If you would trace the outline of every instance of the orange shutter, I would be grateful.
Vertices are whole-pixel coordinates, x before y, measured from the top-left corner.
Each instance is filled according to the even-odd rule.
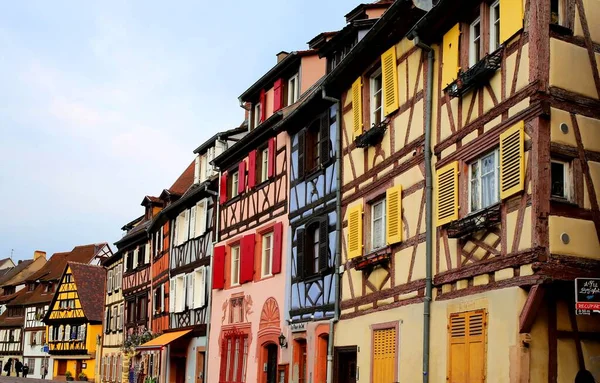
[[[372,382],[389,382],[391,383],[396,381],[396,340],[397,336],[395,328],[387,328],[389,329],[374,330],[373,337],[373,357]]]

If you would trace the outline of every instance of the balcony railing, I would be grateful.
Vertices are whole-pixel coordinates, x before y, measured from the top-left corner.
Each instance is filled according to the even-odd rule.
[[[459,72],[457,79],[446,87],[444,91],[452,97],[458,97],[467,93],[470,89],[478,87],[484,84],[489,80],[501,65],[503,53],[503,47],[501,46],[495,51],[487,55],[477,63],[464,72]]]
[[[86,347],[86,340],[69,340],[67,341],[49,341],[49,353],[53,355],[71,355],[88,354],[88,351]]]

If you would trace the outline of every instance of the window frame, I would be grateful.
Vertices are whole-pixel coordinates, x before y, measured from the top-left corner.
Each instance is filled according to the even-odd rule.
[[[385,118],[383,104],[383,86],[382,69],[380,65],[369,77],[369,86],[370,94],[369,92],[370,123],[371,127],[380,124]],[[379,77],[379,83],[380,87],[378,91],[375,89],[375,85],[377,77]],[[378,93],[380,100],[380,104],[378,108],[375,107],[376,103],[376,97]],[[377,121],[377,114],[379,111],[379,121]]]
[[[232,287],[240,285],[240,275],[241,269],[240,265],[241,261],[241,247],[239,243],[230,246],[230,284]],[[236,268],[237,271],[234,275],[234,249],[237,255]],[[234,276],[237,277],[236,278],[234,283]]]
[[[478,63],[481,59],[481,55],[483,46],[483,36],[481,27],[483,26],[482,20],[482,16],[480,13],[469,25],[469,43],[468,66],[469,68],[473,66]],[[475,43],[477,39],[479,46],[479,55],[476,56],[475,47]],[[479,28],[479,35],[476,40],[474,31],[477,24]]]
[[[235,171],[230,172],[230,176],[227,178],[230,180],[229,185],[230,189],[228,195],[229,193],[229,198],[232,199],[238,196],[239,195],[238,191],[239,179],[239,175],[237,170]]]
[[[489,40],[490,52],[496,51],[501,45],[500,34],[500,0],[497,0],[491,4],[489,8],[489,28],[490,26]],[[498,41],[495,40],[495,36],[498,36]],[[497,12],[495,11],[497,6]]]
[[[555,158],[551,158],[551,185],[550,189],[551,195],[551,199],[566,202],[574,202],[574,193],[572,189],[572,185],[574,184],[573,175],[572,162]],[[564,196],[560,196],[552,194],[552,164],[561,164],[563,167],[563,186]]]
[[[468,177],[468,214],[473,214],[481,211],[500,202],[501,202],[500,195],[500,189],[499,185],[500,179],[500,165],[499,160],[500,152],[499,147],[496,147],[491,150],[486,152],[470,161],[467,165]],[[481,166],[480,164],[481,160],[492,154],[494,154],[495,165],[494,170],[496,175],[494,184],[496,189],[495,193],[496,197],[495,201],[489,205],[483,206],[482,205],[483,198],[482,197],[481,170]],[[479,188],[479,202],[480,206],[476,209],[473,208],[472,203],[472,192],[473,194],[472,185],[472,167],[475,162],[479,164],[478,174]]]
[[[252,108],[252,114],[253,128],[255,128],[259,126],[261,122],[260,120],[261,118],[261,110],[262,106],[260,102],[257,102]]]
[[[386,235],[386,226],[387,222],[386,211],[386,205],[387,203],[385,195],[382,197],[372,201],[369,203],[370,215],[369,219],[370,227],[370,238],[369,247],[370,251],[376,251],[384,248],[387,246]],[[381,219],[382,231],[382,242],[381,246],[375,246],[374,240],[375,226],[375,207],[378,205],[382,205],[382,215],[377,219]]]
[[[551,0],[550,5],[550,24],[553,25],[565,26],[566,28],[566,10],[565,1],[563,0],[556,0],[557,6],[558,7],[557,12],[557,18],[556,22],[552,22],[552,0]]]
[[[268,146],[260,150],[260,166],[259,183],[261,183],[267,181],[269,177],[268,176],[269,149]]]
[[[321,139],[320,122],[320,118],[317,118],[308,125],[305,130],[305,136],[304,143],[305,141],[304,156],[304,175],[309,175],[317,171],[320,167],[322,154],[320,144]]]
[[[299,73],[296,73],[288,79],[287,88],[287,101],[286,106],[289,106],[293,104],[298,101],[300,94],[299,89],[300,91],[299,82]],[[294,87],[291,86],[292,83],[294,83]]]
[[[261,278],[265,278],[273,276],[273,272],[272,268],[273,264],[273,253],[274,245],[273,247],[274,232],[270,230],[270,232],[263,234],[261,240]],[[269,240],[269,246],[268,251],[269,250],[268,258],[266,253],[267,247],[266,249],[267,237]],[[266,272],[266,264],[268,259],[268,272]]]

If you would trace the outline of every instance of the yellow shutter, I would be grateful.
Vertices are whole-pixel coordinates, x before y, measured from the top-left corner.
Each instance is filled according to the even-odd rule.
[[[458,162],[454,162],[441,168],[437,172],[436,184],[437,206],[437,226],[441,226],[458,218]]]
[[[399,107],[398,94],[398,75],[396,61],[396,48],[394,46],[381,55],[382,77],[383,104],[384,110],[384,115],[388,115],[393,112]]]
[[[353,137],[355,138],[362,134],[363,121],[362,114],[362,82],[360,77],[352,84],[352,102],[353,124]]]
[[[524,17],[523,4],[523,0],[500,0],[500,43],[503,43],[523,27],[523,21]]]
[[[520,121],[500,135],[500,197],[504,199],[524,189],[524,122]]]
[[[476,310],[478,311],[450,314],[448,329],[449,345],[448,378],[449,383],[483,383],[485,379],[486,338],[487,324],[485,310]]]
[[[362,203],[352,207],[348,209],[348,258],[350,259],[362,255],[363,241],[362,236],[363,238],[362,216],[363,212]]]
[[[386,191],[386,216],[387,220],[386,231],[386,236],[388,245],[400,242],[402,239],[402,202],[401,198],[402,190],[402,185],[398,186],[392,187]]]
[[[443,52],[442,75],[442,87],[444,88],[456,79],[459,69],[459,51],[460,29],[460,24],[457,24],[445,34],[443,38]]]
[[[388,329],[374,330],[373,335],[373,357],[372,382],[395,382],[396,370],[396,338],[397,336],[395,328],[390,328]]]

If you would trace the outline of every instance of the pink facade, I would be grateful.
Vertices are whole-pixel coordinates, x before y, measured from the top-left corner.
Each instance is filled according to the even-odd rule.
[[[288,228],[287,207],[289,137],[281,132],[274,140],[275,155],[273,159],[274,174],[263,182],[257,178],[254,186],[248,186],[248,176],[252,168],[248,156],[242,159],[246,165],[232,165],[229,169],[238,171],[246,169],[245,175],[238,174],[240,182],[245,183],[240,194],[221,204],[219,223],[219,241],[215,247],[215,258],[221,251],[224,256],[222,268],[214,267],[213,279],[224,279],[216,282],[218,288],[212,290],[212,307],[209,349],[214,351],[209,354],[208,382],[229,381],[266,382],[268,374],[276,374],[289,367],[290,359],[286,349],[279,346],[279,336],[286,327],[284,321],[287,256]],[[256,159],[256,163],[262,163],[260,155]],[[239,266],[239,278],[234,276]],[[270,254],[272,261],[265,263]],[[272,149],[267,143],[264,148]],[[227,188],[232,188],[229,181]]]

